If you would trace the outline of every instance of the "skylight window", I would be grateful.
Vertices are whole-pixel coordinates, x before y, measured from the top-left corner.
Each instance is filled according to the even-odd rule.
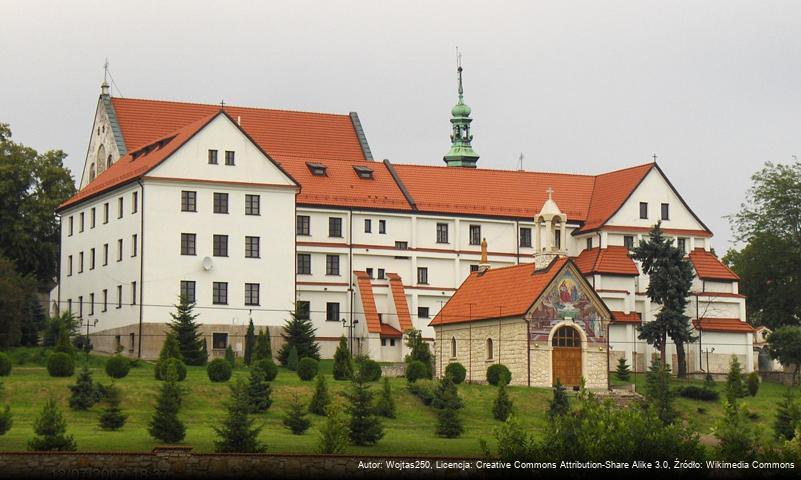
[[[364,179],[373,179],[373,171],[371,168],[364,166],[354,166],[353,168],[359,178]]]
[[[306,164],[313,176],[327,176],[327,168],[324,164],[320,163],[311,162],[307,162]]]

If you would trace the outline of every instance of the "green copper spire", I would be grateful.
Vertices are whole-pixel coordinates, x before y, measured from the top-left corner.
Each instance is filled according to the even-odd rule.
[[[449,150],[443,159],[448,166],[475,168],[479,155],[472,149],[471,142],[473,137],[470,133],[470,124],[473,120],[470,118],[471,111],[470,107],[463,103],[463,93],[461,55],[457,50],[458,103],[452,108],[451,114],[452,114],[451,122],[453,131],[450,137],[452,143]]]

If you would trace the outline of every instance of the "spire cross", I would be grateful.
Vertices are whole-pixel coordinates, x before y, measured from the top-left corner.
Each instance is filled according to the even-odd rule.
[[[552,189],[553,188],[549,186],[546,190],[549,199],[552,199],[552,193],[555,191]]]
[[[107,81],[108,74],[109,68],[109,63],[108,58],[105,59],[104,68],[104,83],[108,82]]]
[[[458,94],[461,102],[463,94],[462,77],[461,54],[458,47],[456,47],[457,57],[457,64],[458,86]]]
[[[657,159],[657,155],[654,153],[652,156],[654,163],[656,163]]]
[[[224,100],[222,100],[220,101],[221,109],[221,110],[224,109],[225,104]]]

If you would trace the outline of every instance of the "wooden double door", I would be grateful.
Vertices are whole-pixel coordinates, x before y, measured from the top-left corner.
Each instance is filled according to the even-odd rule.
[[[582,355],[581,338],[579,333],[575,328],[568,326],[564,326],[559,328],[555,333],[552,342],[552,377],[554,385],[558,379],[563,385],[570,386],[574,386],[579,385],[582,375]]]

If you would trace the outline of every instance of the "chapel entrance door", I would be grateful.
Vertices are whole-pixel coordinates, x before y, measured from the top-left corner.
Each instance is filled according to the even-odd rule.
[[[570,326],[562,326],[555,332],[552,342],[552,375],[554,385],[557,379],[564,385],[569,386],[574,386],[579,385],[582,375],[582,355],[581,338],[577,329]]]

